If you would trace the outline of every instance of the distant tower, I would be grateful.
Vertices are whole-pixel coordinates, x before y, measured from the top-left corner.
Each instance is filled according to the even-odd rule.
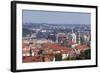
[[[42,30],[42,25],[40,25],[40,30]]]
[[[58,34],[56,34],[56,43],[58,43]]]
[[[73,32],[73,27],[72,29],[72,34]]]
[[[32,56],[32,44],[33,44],[30,38],[29,47],[29,55]]]
[[[80,31],[78,31],[78,44],[80,44]]]
[[[72,35],[71,33],[72,38],[72,42],[76,43],[76,39],[77,41],[76,36],[77,35],[73,32],[73,28],[72,30]]]

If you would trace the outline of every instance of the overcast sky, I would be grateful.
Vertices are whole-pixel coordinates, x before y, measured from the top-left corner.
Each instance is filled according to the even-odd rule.
[[[69,12],[61,12],[47,11],[42,11],[28,10],[23,10],[23,23],[41,23],[56,24],[90,24],[91,20],[90,21],[91,17],[91,14],[87,13],[83,13]]]

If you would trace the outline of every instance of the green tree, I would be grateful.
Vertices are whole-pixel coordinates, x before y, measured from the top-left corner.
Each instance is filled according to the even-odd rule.
[[[60,54],[56,54],[55,57],[55,61],[62,61],[62,54],[58,53]]]
[[[91,50],[89,49],[87,50],[86,50],[80,54],[80,58],[85,59],[91,59]]]

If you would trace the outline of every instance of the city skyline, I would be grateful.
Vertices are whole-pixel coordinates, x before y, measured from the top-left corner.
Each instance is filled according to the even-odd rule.
[[[89,13],[85,13],[71,12],[62,12],[48,11],[44,11],[38,10],[40,11],[36,10],[23,10],[22,17],[23,15],[23,19],[21,20],[23,20],[23,24],[28,23],[41,23],[56,24],[87,24],[85,25],[90,24],[91,24],[91,14]]]
[[[64,12],[50,11],[32,10],[23,10],[23,14],[22,15],[23,19],[22,28],[23,26],[22,30],[23,34],[22,39],[22,53],[23,63],[36,62],[52,62],[61,61],[78,60],[84,60],[91,59],[91,32],[90,28],[91,26],[91,17],[89,13],[84,13],[68,12]],[[75,25],[76,24],[78,25]]]

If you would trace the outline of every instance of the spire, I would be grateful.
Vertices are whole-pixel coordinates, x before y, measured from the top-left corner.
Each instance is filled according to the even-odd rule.
[[[78,31],[78,35],[79,33],[78,38],[78,44],[80,44],[80,31]]]
[[[72,27],[72,34],[74,32]]]

